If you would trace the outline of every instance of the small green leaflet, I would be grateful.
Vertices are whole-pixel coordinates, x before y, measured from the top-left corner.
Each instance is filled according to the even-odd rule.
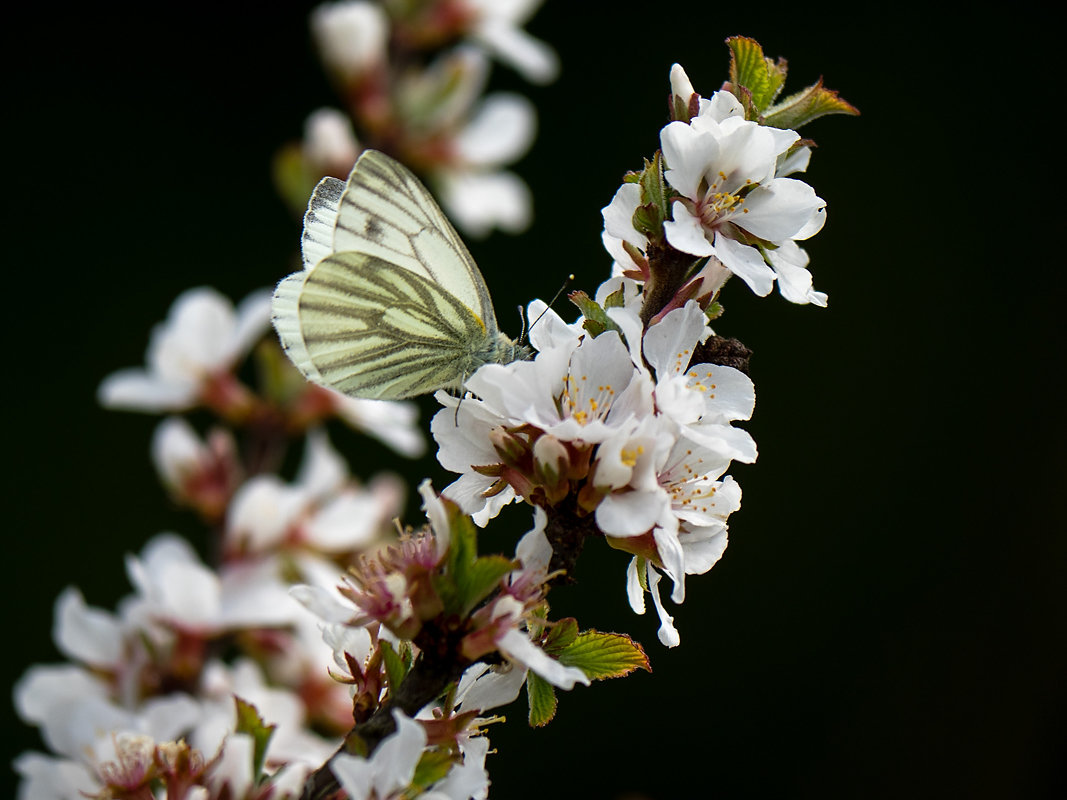
[[[748,37],[735,36],[725,40],[731,52],[730,75],[730,89],[746,109],[746,119],[756,120],[761,124],[784,129],[796,129],[822,116],[833,114],[859,115],[859,110],[838,96],[837,92],[824,87],[821,78],[814,84],[774,104],[783,87],[787,72],[787,62],[780,58],[776,61],[766,58],[758,42]]]
[[[388,641],[381,640],[378,645],[381,652],[390,686],[394,688],[400,686],[411,667],[412,662],[410,645],[402,643],[404,657],[397,653]]]
[[[263,777],[263,769],[267,747],[277,726],[266,724],[254,705],[234,695],[236,710],[236,723],[235,732],[250,735],[254,741],[253,762],[253,774],[257,782]]]
[[[735,36],[727,39],[726,43],[731,50],[731,60],[729,70],[730,82],[735,95],[744,105],[746,98],[738,91],[743,87],[756,111],[761,114],[771,105],[783,87],[787,71],[787,62],[781,58],[776,62],[764,56],[762,48],[756,40],[747,37]]]
[[[450,541],[446,572],[434,577],[434,588],[444,604],[444,613],[465,617],[494,590],[504,576],[518,567],[516,562],[499,555],[477,557],[477,534],[475,526],[469,517],[455,514],[450,521]]]
[[[599,680],[626,676],[637,668],[652,672],[647,655],[641,646],[627,635],[601,632],[590,630],[581,633],[558,654],[558,661],[567,666],[574,666],[583,670],[590,679]]]
[[[558,704],[554,687],[534,672],[528,672],[526,685],[529,704],[529,723],[531,727],[542,727],[554,718]]]
[[[594,630],[579,632],[575,618],[565,618],[555,623],[548,631],[542,642],[543,649],[562,664],[580,668],[590,679],[599,680],[625,676],[637,669],[651,670],[647,655],[639,644],[625,634],[605,633]],[[531,671],[527,678],[527,693],[530,709],[529,722],[532,727],[541,727],[555,717],[558,701],[554,687]]]
[[[764,123],[773,127],[795,129],[817,118],[831,114],[859,115],[860,111],[837,95],[837,91],[824,88],[821,77],[817,83],[789,97],[768,109],[764,118]]]

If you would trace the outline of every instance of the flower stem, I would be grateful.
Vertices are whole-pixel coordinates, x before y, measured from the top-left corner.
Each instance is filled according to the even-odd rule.
[[[678,251],[664,241],[660,242],[650,242],[647,252],[649,267],[649,278],[644,287],[643,294],[644,300],[640,315],[642,323],[646,326],[668,304],[683,285],[696,259],[691,255]]]

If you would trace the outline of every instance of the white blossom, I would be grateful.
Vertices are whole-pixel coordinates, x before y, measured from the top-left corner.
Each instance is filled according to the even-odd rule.
[[[415,768],[427,743],[427,736],[421,724],[409,718],[400,711],[395,709],[393,716],[396,723],[396,731],[383,739],[368,759],[356,755],[340,754],[331,759],[330,767],[351,800],[369,800],[372,796],[378,800],[386,800],[408,788],[414,775]]]
[[[419,425],[417,405],[408,401],[394,401],[349,397],[333,390],[326,389],[334,397],[337,415],[345,422],[357,430],[379,440],[395,451],[410,458],[420,457],[426,450],[425,437]]]
[[[811,289],[810,274],[795,242],[815,235],[825,222],[825,202],[804,182],[780,175],[777,163],[800,138],[795,131],[778,129],[745,119],[742,105],[727,91],[717,92],[709,99],[700,98],[699,113],[688,122],[671,122],[660,131],[667,183],[683,196],[672,203],[672,219],[663,223],[667,241],[676,249],[698,256],[713,256],[761,296],[769,293],[776,277],[783,296],[793,302],[826,305],[826,295]],[[787,167],[792,172],[802,165],[796,160]],[[771,255],[785,246],[784,255]]]
[[[559,69],[558,58],[553,50],[543,42],[529,35],[520,28],[541,4],[541,0],[462,0],[474,15],[471,35],[485,46],[494,56],[518,70],[528,80],[538,83],[548,83],[555,79]]]
[[[343,174],[349,171],[359,155],[361,148],[354,131],[351,119],[342,111],[332,108],[320,108],[310,114],[305,121],[302,145],[304,157],[322,173],[331,174]]]
[[[354,80],[380,65],[385,57],[389,31],[389,22],[381,5],[363,0],[341,0],[340,2],[324,3],[313,10],[311,17],[311,30],[322,58],[326,65],[347,80]]]
[[[187,410],[197,404],[208,381],[221,373],[228,372],[268,330],[270,323],[270,291],[264,290],[251,293],[235,309],[229,300],[211,288],[195,288],[182,293],[172,304],[166,320],[153,328],[146,355],[146,367],[121,370],[107,377],[98,389],[99,402],[109,408],[154,412]]]

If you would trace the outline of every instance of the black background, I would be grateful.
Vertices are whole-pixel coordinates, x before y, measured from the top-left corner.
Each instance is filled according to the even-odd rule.
[[[733,470],[745,492],[724,561],[694,580],[677,618],[683,646],[668,652],[655,641],[655,617],[636,618],[625,605],[623,556],[594,545],[579,564],[579,586],[554,594],[556,613],[576,613],[584,626],[633,632],[651,653],[654,672],[570,692],[547,730],[528,730],[521,703],[491,731],[493,798],[545,797],[1050,797],[1067,795],[1064,581],[1062,367],[1062,223],[1051,218],[1062,160],[1052,152],[1060,135],[1047,110],[1062,89],[1044,34],[1052,25],[1016,3],[984,16],[931,17],[929,6],[873,5],[848,9],[684,2],[634,5],[550,1],[528,28],[558,48],[564,73],[551,87],[528,87],[505,67],[494,70],[494,87],[522,90],[540,107],[540,137],[517,169],[535,191],[537,223],[522,239],[498,235],[474,244],[504,328],[517,333],[516,303],[552,294],[567,271],[592,290],[611,265],[599,242],[600,214],[624,174],[655,149],[664,119],[670,64],[682,62],[698,90],[708,95],[726,75],[728,34],[748,34],[790,62],[794,90],[824,75],[864,116],[825,118],[803,130],[820,144],[806,178],[829,203],[829,223],[809,245],[817,287],[831,295],[827,310],[753,298],[739,282],[728,287],[721,330],[755,349],[756,416],[748,426],[761,447],[758,464]],[[6,27],[6,389],[6,613],[5,685],[32,663],[58,660],[49,638],[53,598],[69,583],[80,585],[91,604],[108,607],[129,590],[121,559],[161,529],[199,536],[195,520],[168,507],[147,462],[154,417],[102,411],[93,397],[103,375],[142,362],[148,333],[180,290],[207,283],[237,298],[290,272],[299,229],[271,189],[268,160],[280,145],[299,136],[307,112],[335,101],[307,39],[307,4],[145,5],[141,12],[41,5]],[[338,430],[335,439],[365,476],[381,462],[443,486],[449,479],[430,458],[412,467]],[[35,733],[13,720],[4,724],[7,756],[39,746]],[[521,511],[486,533],[520,530]],[[574,784],[545,791],[561,775]]]

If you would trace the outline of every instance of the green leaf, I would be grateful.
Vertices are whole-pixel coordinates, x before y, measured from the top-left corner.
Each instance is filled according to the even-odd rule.
[[[517,562],[500,555],[479,557],[469,568],[462,579],[462,583],[459,588],[464,598],[461,615],[465,616],[494,590],[505,575],[518,568]]]
[[[819,117],[831,114],[841,114],[856,115],[860,113],[856,108],[838,96],[837,92],[823,87],[821,77],[817,83],[787,98],[767,111],[764,120],[765,124],[778,128],[796,129]]]
[[[464,588],[466,576],[477,557],[476,530],[469,517],[457,514],[449,516],[450,530],[450,538],[446,569],[443,574],[433,576],[433,588],[441,599],[445,614],[460,614],[466,600]]]
[[[651,206],[657,219],[657,223],[654,229],[645,235],[658,235],[660,226],[669,213],[669,202],[670,192],[664,179],[663,159],[662,152],[657,150],[651,162],[646,159],[645,166],[640,182],[642,192],[641,197],[642,203],[647,206]]]
[[[258,782],[263,774],[263,768],[267,747],[277,725],[267,725],[259,713],[255,706],[235,695],[236,714],[237,718],[235,732],[250,735],[254,741],[253,762],[253,774]]]
[[[400,685],[408,672],[409,666],[401,656],[396,652],[388,641],[380,640],[379,645],[390,686],[394,692]]]
[[[433,577],[434,588],[441,600],[445,614],[456,614],[465,618],[476,605],[486,598],[503,576],[517,568],[516,562],[499,555],[477,557],[477,531],[470,517],[458,514],[450,517],[450,542],[445,573]]]
[[[572,617],[560,620],[551,627],[542,645],[543,649],[550,654],[559,653],[575,641],[579,634],[578,621]]]
[[[452,754],[446,750],[427,750],[422,753],[416,767],[410,785],[421,789],[425,789],[444,778],[450,770],[454,762]]]
[[[787,72],[787,62],[780,58],[776,62],[764,56],[763,49],[756,40],[747,37],[735,36],[727,39],[726,43],[732,52],[729,73],[734,95],[744,104],[745,98],[737,91],[741,86],[748,91],[752,105],[757,112],[761,113],[771,105],[780,92],[784,84]]]
[[[590,679],[597,680],[624,676],[639,668],[651,672],[651,668],[646,654],[640,645],[628,636],[622,634],[604,633],[593,630],[589,630],[582,633],[569,645],[559,653],[558,659],[563,665],[579,667]]]
[[[583,291],[578,290],[569,294],[568,299],[578,307],[585,319],[583,326],[594,338],[607,330],[613,330],[621,332],[619,328],[600,306]]]
[[[625,304],[625,292],[624,288],[621,284],[618,289],[610,294],[605,299],[604,306],[605,310],[609,308],[614,308],[623,307]]]
[[[542,727],[554,718],[558,704],[553,686],[532,671],[528,673],[526,685],[530,711],[529,716],[529,724],[533,727]]]

